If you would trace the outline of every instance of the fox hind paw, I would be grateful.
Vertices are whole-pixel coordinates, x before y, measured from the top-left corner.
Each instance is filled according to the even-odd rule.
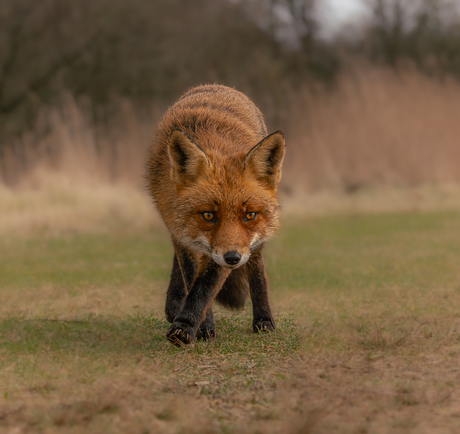
[[[200,327],[197,332],[196,336],[196,340],[211,340],[215,339],[216,335],[216,333],[215,329],[203,328]]]
[[[275,331],[276,328],[273,320],[271,319],[261,319],[259,320],[254,320],[253,323],[253,332],[256,333],[260,332],[260,331],[264,332],[269,331]]]
[[[196,335],[196,339],[199,340],[211,340],[215,339],[216,335],[215,325],[213,320],[210,318],[206,318],[200,325],[197,331]]]

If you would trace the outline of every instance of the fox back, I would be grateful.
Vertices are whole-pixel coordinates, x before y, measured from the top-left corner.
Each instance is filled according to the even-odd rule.
[[[225,267],[232,267],[224,257],[228,252],[236,252],[235,257],[241,256],[238,267],[246,262],[252,251],[263,245],[278,227],[278,202],[276,196],[276,188],[281,177],[281,165],[284,154],[284,139],[281,133],[277,132],[267,137],[267,130],[261,113],[250,99],[236,90],[221,85],[208,85],[194,88],[183,95],[167,112],[159,125],[149,156],[147,171],[150,191],[156,206],[175,242],[195,253],[209,255],[219,264]]]

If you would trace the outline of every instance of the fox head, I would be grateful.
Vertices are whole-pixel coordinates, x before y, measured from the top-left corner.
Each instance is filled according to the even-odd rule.
[[[246,263],[252,252],[257,251],[274,233],[278,226],[279,208],[276,196],[276,190],[281,178],[281,168],[285,151],[284,137],[281,132],[276,132],[266,137],[247,152],[239,152],[237,148],[230,143],[212,147],[208,144],[206,152],[183,131],[176,128],[171,134],[168,146],[171,179],[175,186],[177,194],[177,209],[173,210],[174,215],[166,218],[173,219],[176,230],[172,233],[175,241],[196,253],[205,254],[212,257],[216,263],[228,268],[236,268]]]

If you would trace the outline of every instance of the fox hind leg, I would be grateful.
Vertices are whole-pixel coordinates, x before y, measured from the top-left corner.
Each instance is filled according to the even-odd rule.
[[[187,292],[182,275],[177,257],[177,255],[174,255],[173,266],[169,286],[167,291],[165,312],[168,323],[172,323],[180,311],[181,307],[186,296]]]
[[[210,306],[206,313],[206,317],[200,325],[197,331],[196,338],[198,340],[210,340],[216,338],[216,331],[213,316],[212,308]]]
[[[252,255],[246,266],[249,281],[250,291],[253,307],[253,331],[256,333],[260,331],[274,331],[276,327],[269,304],[268,295],[268,283],[262,253],[260,250]]]
[[[245,267],[241,267],[234,270],[232,270],[215,299],[218,302],[222,305],[230,309],[238,310],[243,308],[249,295],[249,287],[248,276]]]
[[[249,285],[246,271],[243,267],[232,271],[225,281],[215,300],[224,306],[231,309],[242,309],[249,294]],[[214,339],[216,336],[216,332],[213,317],[212,309],[210,306],[206,313],[206,317],[200,325],[197,331],[196,340],[205,339]]]

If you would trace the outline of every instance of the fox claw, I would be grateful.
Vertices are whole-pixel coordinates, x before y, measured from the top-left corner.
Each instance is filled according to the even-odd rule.
[[[191,344],[195,339],[195,334],[194,330],[189,327],[189,326],[174,322],[171,326],[168,331],[166,335],[167,339],[172,343],[177,346],[183,346],[187,344]]]
[[[254,320],[253,323],[253,329],[254,333],[258,333],[260,331],[264,332],[271,331],[275,331],[276,328],[273,320],[271,319],[266,320],[262,319],[260,320]]]

